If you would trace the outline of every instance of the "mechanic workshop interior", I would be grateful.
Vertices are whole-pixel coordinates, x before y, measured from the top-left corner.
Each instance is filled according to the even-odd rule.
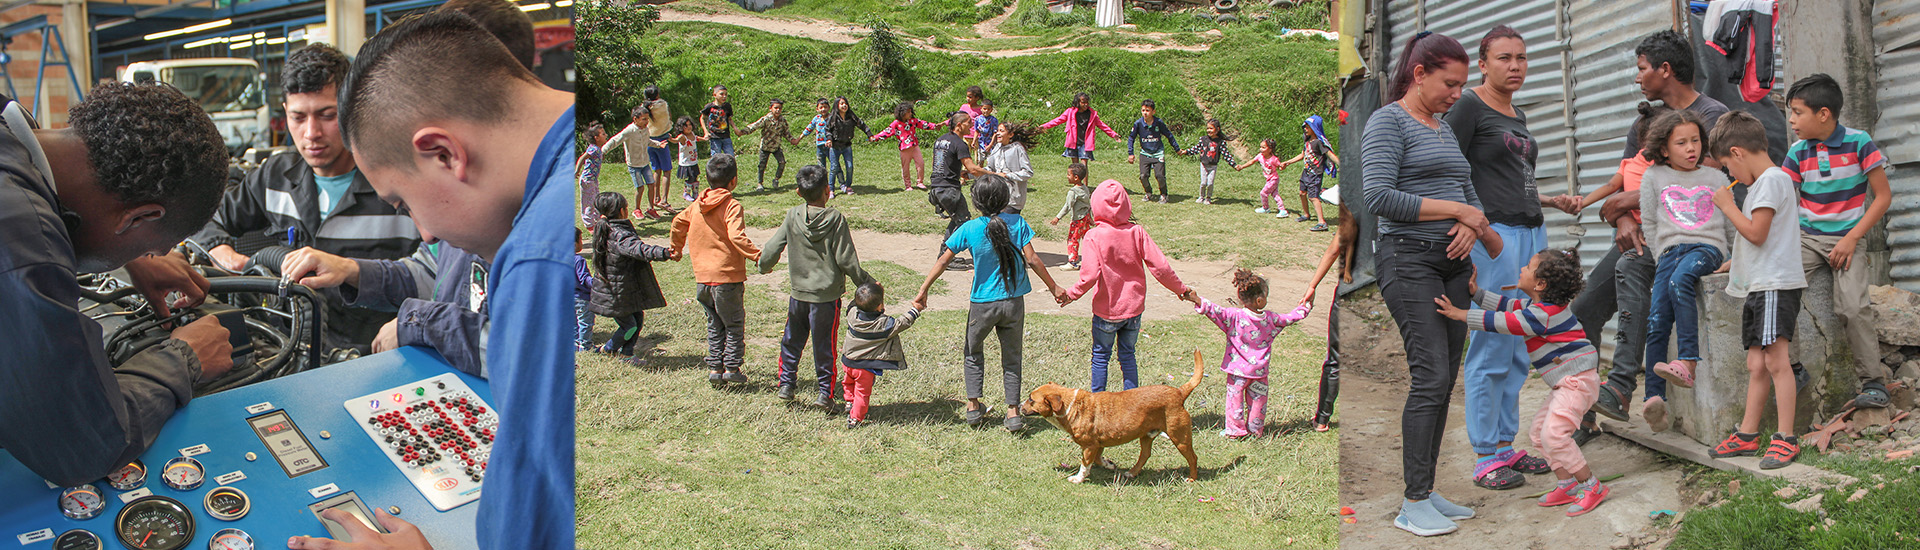
[[[6,155],[23,169],[26,194],[3,194],[0,216],[36,226],[4,225],[9,247],[37,244],[35,228],[59,227],[56,251],[0,252],[0,272],[19,273],[0,297],[0,325],[25,341],[0,345],[0,408],[8,431],[0,445],[0,546],[33,549],[245,550],[404,535],[443,548],[480,548],[479,501],[500,423],[484,362],[489,260],[425,236],[408,214],[377,192],[343,140],[337,95],[365,42],[406,21],[434,21],[435,12],[467,14],[466,27],[494,32],[521,66],[549,89],[573,91],[573,0],[183,0],[16,0],[0,3],[0,69],[6,72]],[[174,232],[171,248],[139,250],[104,265],[89,260],[98,212],[85,207],[50,135],[78,134],[105,189],[125,199],[130,192],[110,186],[99,148],[131,143],[167,148],[186,137],[209,145],[216,130],[226,174],[210,221]],[[147,156],[142,150],[120,151],[122,162],[150,165],[145,177],[180,174],[175,158]],[[198,106],[181,129],[152,112],[189,102]],[[101,130],[148,133],[145,142],[95,141]],[[209,345],[223,356],[216,362],[192,335],[223,334]],[[148,201],[173,207],[170,188],[162,185]],[[143,225],[136,221],[104,234],[137,234]],[[210,145],[195,166],[214,163]],[[424,328],[400,320],[431,317]]]

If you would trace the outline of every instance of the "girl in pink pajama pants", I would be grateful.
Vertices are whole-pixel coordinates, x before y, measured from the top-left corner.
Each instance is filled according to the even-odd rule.
[[[1588,512],[1605,500],[1610,490],[1595,477],[1572,435],[1586,413],[1596,402],[1599,384],[1597,348],[1591,344],[1569,305],[1582,289],[1584,282],[1577,253],[1572,250],[1547,250],[1536,253],[1520,271],[1518,286],[1531,300],[1512,298],[1471,287],[1474,299],[1481,309],[1471,310],[1458,309],[1444,297],[1435,297],[1439,312],[1472,330],[1524,336],[1533,371],[1553,389],[1535,416],[1530,435],[1537,448],[1543,450],[1558,480],[1557,486],[1539,499],[1540,506],[1571,505],[1566,515],[1577,516]]]
[[[1227,334],[1227,344],[1220,368],[1228,374],[1228,393],[1225,405],[1226,427],[1222,435],[1233,440],[1264,433],[1268,370],[1272,342],[1284,328],[1305,318],[1311,310],[1312,302],[1304,302],[1288,313],[1265,311],[1267,281],[1245,269],[1238,269],[1233,277],[1239,300],[1247,308],[1226,308],[1203,299],[1195,299],[1197,312],[1208,317]]]

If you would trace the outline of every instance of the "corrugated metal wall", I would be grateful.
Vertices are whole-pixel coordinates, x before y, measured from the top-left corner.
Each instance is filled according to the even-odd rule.
[[[1880,119],[1871,132],[1883,153],[1894,165],[1888,172],[1894,199],[1887,221],[1888,245],[1891,250],[1890,275],[1895,286],[1920,293],[1920,87],[1915,80],[1920,74],[1920,0],[1880,0],[1873,4],[1873,34],[1879,68],[1878,100]]]
[[[1636,58],[1632,47],[1645,36],[1671,26],[1671,13],[1664,5],[1653,9],[1623,9],[1620,2],[1612,0],[1572,0],[1570,7],[1572,34],[1574,124],[1578,163],[1577,175],[1581,194],[1589,193],[1606,184],[1617,170],[1631,126],[1636,117],[1636,107],[1643,98],[1634,80]],[[1598,206],[1584,211],[1578,222],[1584,237],[1580,238],[1579,247],[1584,266],[1590,270],[1612,245],[1613,230],[1599,217]],[[1549,230],[1559,234],[1569,233],[1566,225]]]

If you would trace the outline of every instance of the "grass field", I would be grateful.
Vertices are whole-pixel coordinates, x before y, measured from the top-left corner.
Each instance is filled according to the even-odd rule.
[[[1697,468],[1692,486],[1716,491],[1726,503],[1689,510],[1671,549],[1828,550],[1920,548],[1920,478],[1913,475],[1910,461],[1892,462],[1863,459],[1853,454],[1832,455],[1805,451],[1798,460],[1818,467],[1858,478],[1861,483],[1818,491],[1801,490],[1786,500],[1772,494],[1787,484],[1781,480]],[[1782,505],[1824,494],[1819,510],[1799,512]],[[1743,484],[1738,493],[1729,495],[1728,486],[1736,479]],[[1869,490],[1859,501],[1849,501],[1849,497],[1860,488]]]
[[[1227,33],[1206,52],[1166,51],[1139,53],[1108,49],[996,59],[906,49],[907,65],[913,76],[898,89],[879,89],[864,81],[867,43],[835,44],[710,23],[661,23],[649,54],[663,70],[659,84],[676,117],[692,114],[709,101],[712,85],[727,85],[740,125],[758,118],[772,99],[785,99],[789,120],[796,133],[811,119],[813,98],[845,96],[877,132],[892,118],[892,105],[903,100],[921,102],[915,115],[932,120],[962,104],[967,86],[979,85],[996,104],[996,116],[1003,121],[1045,122],[1059,115],[1077,92],[1090,93],[1105,122],[1123,136],[1138,113],[1140,99],[1155,99],[1159,114],[1185,143],[1204,132],[1203,108],[1193,99],[1198,96],[1231,134],[1255,151],[1261,139],[1276,138],[1281,155],[1297,154],[1301,146],[1299,123],[1311,114],[1331,118],[1335,108],[1333,43],[1319,39],[1274,37],[1279,29],[1247,28]],[[1128,35],[1101,34],[1079,37],[1090,45],[1112,46],[1137,41]],[[596,115],[615,131],[629,121],[623,112]],[[1101,137],[1101,154],[1124,149],[1124,142]],[[1058,148],[1062,134],[1057,127],[1042,143]],[[1330,124],[1327,129],[1337,145],[1340,127]]]
[[[1147,323],[1139,346],[1142,383],[1181,383],[1190,372],[1192,350],[1204,352],[1211,375],[1187,402],[1195,417],[1201,481],[1181,482],[1184,461],[1162,441],[1141,479],[1119,485],[1102,469],[1077,486],[1063,479],[1077,470],[1078,449],[1056,428],[1034,421],[1023,436],[964,426],[959,342],[965,311],[932,311],[904,336],[912,368],[879,379],[867,428],[845,430],[844,415],[831,417],[810,406],[811,370],[802,368],[800,399],[790,404],[773,398],[771,380],[786,303],[780,285],[748,284],[748,387],[718,392],[704,382],[704,317],[690,300],[693,280],[685,262],[656,264],[671,305],[648,313],[646,337],[662,351],[639,366],[590,353],[578,354],[579,519],[581,548],[1332,548],[1335,544],[1337,434],[1305,431],[1315,395],[1324,335],[1292,330],[1276,341],[1268,433],[1265,439],[1237,443],[1221,438],[1223,379],[1213,366],[1223,345],[1220,331],[1202,317]],[[1243,205],[1207,207],[1189,204],[1139,207],[1142,220],[1174,257],[1239,257],[1243,264],[1309,266],[1328,234],[1305,232],[1305,225],[1254,215]],[[859,194],[834,200],[858,227],[901,233],[932,233],[944,228],[930,213],[921,192],[871,192],[894,184],[897,162],[878,148],[861,149]],[[1025,389],[1050,381],[1083,386],[1087,377],[1087,318],[1032,313],[1025,324]],[[777,192],[743,194],[750,226],[777,225],[779,212],[797,202],[788,183]],[[890,289],[913,288],[925,267],[870,261],[867,266]],[[1220,180],[1222,198],[1249,194],[1258,176],[1244,173]],[[603,166],[602,190],[632,193],[623,165]],[[1041,156],[1042,180],[1062,181],[1062,164]],[[1035,209],[1052,214],[1058,187],[1037,194]],[[660,242],[666,222],[639,224],[649,242]],[[1096,176],[1132,167],[1102,160],[1093,167]],[[1041,239],[1062,239],[1065,231],[1040,224]],[[595,338],[604,341],[613,324],[601,318]],[[1134,453],[1125,445],[1108,453],[1124,461]],[[1195,176],[1182,169],[1177,181],[1190,189]],[[1260,231],[1223,230],[1264,223]],[[1250,249],[1237,251],[1221,242],[1242,242]]]

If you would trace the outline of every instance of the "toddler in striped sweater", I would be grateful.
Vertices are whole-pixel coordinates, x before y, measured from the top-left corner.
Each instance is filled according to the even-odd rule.
[[[1596,402],[1599,384],[1597,348],[1589,341],[1569,305],[1584,287],[1580,262],[1576,251],[1549,249],[1536,254],[1520,272],[1518,286],[1531,300],[1510,298],[1474,287],[1470,290],[1483,311],[1460,310],[1443,297],[1434,299],[1441,314],[1466,323],[1468,329],[1529,337],[1525,342],[1534,371],[1553,389],[1534,418],[1530,435],[1536,447],[1543,449],[1559,483],[1538,501],[1541,506],[1571,505],[1567,516],[1584,515],[1605,500],[1610,490],[1596,479],[1572,436],[1582,417]]]

